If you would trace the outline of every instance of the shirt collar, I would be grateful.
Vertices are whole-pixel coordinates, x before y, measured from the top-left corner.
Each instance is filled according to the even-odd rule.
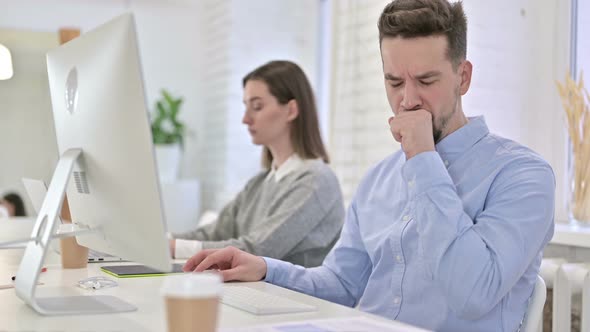
[[[281,165],[277,168],[273,160],[270,171],[265,179],[268,180],[274,178],[275,182],[279,182],[283,178],[290,173],[296,170],[304,164],[303,160],[295,153],[294,153]]]
[[[468,123],[463,126],[440,141],[435,148],[443,160],[446,166],[447,166],[459,157],[466,151],[484,137],[490,133],[483,116],[468,117]]]

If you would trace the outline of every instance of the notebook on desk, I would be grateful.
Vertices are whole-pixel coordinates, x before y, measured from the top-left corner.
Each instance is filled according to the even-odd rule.
[[[178,264],[173,264],[173,268],[172,272],[162,272],[144,265],[127,265],[105,266],[101,267],[102,271],[118,278],[128,278],[143,277],[160,276],[172,274],[185,273],[182,269],[184,264],[176,263]]]

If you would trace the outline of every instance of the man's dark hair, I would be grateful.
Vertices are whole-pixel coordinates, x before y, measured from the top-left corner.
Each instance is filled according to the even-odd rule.
[[[466,48],[467,20],[461,2],[450,3],[446,0],[394,0],[385,7],[378,21],[379,37],[379,43],[381,44],[383,39],[387,37],[415,38],[419,37],[438,36],[446,36],[448,43],[447,55],[455,69],[466,57]]]

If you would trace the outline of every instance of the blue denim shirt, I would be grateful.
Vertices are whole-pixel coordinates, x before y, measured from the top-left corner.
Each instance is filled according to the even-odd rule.
[[[402,151],[395,153],[371,169],[361,183],[349,208],[340,239],[320,267],[307,269],[276,260],[265,258],[268,267],[266,281],[348,306],[358,306],[361,310],[429,329],[440,331],[515,331],[519,328],[527,307],[539,269],[542,250],[553,234],[555,180],[551,167],[534,152],[512,141],[490,134],[483,117],[476,117],[437,144],[435,151],[421,153],[407,161]]]

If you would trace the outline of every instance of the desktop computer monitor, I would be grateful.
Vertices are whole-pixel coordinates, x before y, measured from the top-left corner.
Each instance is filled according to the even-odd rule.
[[[97,230],[96,235],[78,236],[78,243],[84,246],[164,270],[170,269],[169,250],[165,235],[165,226],[151,133],[146,105],[133,16],[128,13],[47,53],[47,66],[58,149],[61,155],[70,149],[82,149],[82,154],[78,168],[73,170],[67,189],[67,196],[73,222]]]
[[[89,234],[77,236],[78,243],[89,248],[114,255],[164,271],[171,271],[171,263],[151,134],[145,98],[134,20],[132,14],[125,14],[47,53],[47,65],[55,128],[60,158],[33,231],[34,242],[28,244],[17,277],[17,294],[35,309],[43,314],[80,313],[77,308],[61,308],[65,299],[35,299],[34,292],[38,273],[29,273],[40,267],[46,252],[48,242],[56,233],[56,217],[66,190],[73,221],[82,229],[90,230]],[[89,303],[89,309],[83,313],[97,312],[96,303]],[[77,302],[73,300],[79,308],[85,306]],[[33,274],[34,278],[26,277]]]

